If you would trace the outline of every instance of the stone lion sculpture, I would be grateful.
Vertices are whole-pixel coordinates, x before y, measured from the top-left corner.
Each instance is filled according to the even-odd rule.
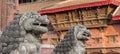
[[[33,12],[24,12],[26,13],[19,14],[14,17],[13,22],[12,20],[8,26],[7,26],[3,32],[1,37],[0,38],[0,54],[38,54],[38,53],[40,46],[39,40],[40,36],[48,31],[47,26],[49,24],[49,20],[48,20],[46,15],[42,16],[37,13]]]
[[[69,29],[65,36],[63,40],[59,43],[58,44],[55,48],[51,54],[85,54],[85,46],[84,48],[85,44],[85,40],[86,41],[90,38],[91,34],[92,33],[88,30],[87,30],[85,26],[79,24],[77,25],[76,25]]]

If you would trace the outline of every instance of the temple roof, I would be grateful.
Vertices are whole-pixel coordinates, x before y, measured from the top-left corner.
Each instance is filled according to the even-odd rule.
[[[77,9],[80,8],[92,7],[96,6],[100,6],[104,5],[113,4],[119,6],[120,4],[120,0],[68,0],[58,3],[56,3],[56,4],[45,7],[44,7],[38,12],[41,14],[52,13],[64,11]],[[120,15],[120,14],[119,13],[119,15]]]
[[[68,1],[64,1],[53,5],[54,6],[43,8],[43,10],[46,10],[58,8],[63,8],[64,7],[77,5],[85,4],[97,2],[105,1],[107,0],[66,0]]]
[[[112,19],[115,20],[120,20],[120,7],[117,7],[117,8],[112,15]]]

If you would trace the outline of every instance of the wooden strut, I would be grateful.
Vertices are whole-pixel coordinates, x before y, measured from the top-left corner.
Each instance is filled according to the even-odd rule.
[[[106,43],[105,40],[106,42],[105,36],[105,32],[106,34],[105,29],[106,28],[99,28],[102,35],[103,42],[103,46],[102,53],[105,54],[106,54],[106,47],[105,49],[106,45]]]

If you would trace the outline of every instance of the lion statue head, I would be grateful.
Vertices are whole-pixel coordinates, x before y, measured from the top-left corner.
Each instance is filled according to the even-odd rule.
[[[9,25],[7,25],[7,26],[3,32],[0,38],[0,54],[10,54],[10,52],[16,50],[17,48],[17,51],[20,45],[24,46],[21,44],[23,43],[27,43],[25,42],[30,43],[31,41],[31,45],[33,43],[38,43],[40,42],[36,42],[39,40],[40,36],[48,31],[47,26],[49,24],[49,20],[48,20],[46,15],[42,16],[39,14],[35,12],[27,12],[23,13],[16,15],[12,21],[11,21]],[[28,47],[30,45],[29,43]],[[20,53],[18,54],[23,54],[21,53]],[[36,39],[37,41],[35,41]],[[28,50],[27,48],[26,50]]]
[[[86,41],[90,38],[91,34],[91,33],[85,26],[78,24],[70,28],[64,37],[64,38],[61,42],[60,40],[60,44],[59,42],[58,44],[53,51],[52,54],[81,54],[85,52],[85,50],[80,50],[83,49],[84,49],[85,41]],[[78,51],[83,51],[81,52]]]
[[[20,19],[19,24],[24,30],[29,31],[34,31],[35,34],[36,32],[36,31],[40,33],[46,33],[48,31],[47,26],[49,24],[49,20],[48,20],[46,15],[42,16],[40,16],[40,14],[32,12],[30,13],[29,12],[22,14],[22,15]]]

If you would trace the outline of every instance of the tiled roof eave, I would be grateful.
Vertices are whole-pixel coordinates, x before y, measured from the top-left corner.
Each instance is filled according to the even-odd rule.
[[[64,11],[76,9],[81,8],[91,7],[96,6],[100,6],[104,5],[113,4],[107,1],[102,1],[100,2],[96,2],[87,4],[83,4],[71,6],[59,8],[50,9],[46,10],[40,10],[39,13],[41,14],[52,13]]]
[[[120,20],[120,16],[112,16],[112,20]]]

